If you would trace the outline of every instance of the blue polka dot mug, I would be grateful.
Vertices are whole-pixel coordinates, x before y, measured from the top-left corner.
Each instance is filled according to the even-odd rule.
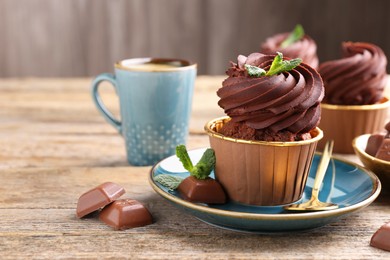
[[[188,135],[194,85],[196,74],[196,64],[184,60],[174,59],[140,58],[121,60],[115,64],[115,74],[104,73],[96,77],[92,84],[92,97],[96,106],[108,123],[114,126],[123,137],[125,141],[128,162],[132,165],[137,166],[153,165],[162,159],[175,153],[176,145],[185,144]],[[116,119],[103,103],[98,91],[99,86],[102,81],[108,81],[113,85],[119,98],[121,119]]]

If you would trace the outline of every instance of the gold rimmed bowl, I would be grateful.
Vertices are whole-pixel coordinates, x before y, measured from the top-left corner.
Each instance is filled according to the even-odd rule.
[[[357,137],[353,140],[352,145],[354,149],[356,154],[364,166],[376,174],[384,185],[385,186],[390,186],[390,161],[382,160],[370,155],[365,152],[367,144],[370,134],[365,134]]]

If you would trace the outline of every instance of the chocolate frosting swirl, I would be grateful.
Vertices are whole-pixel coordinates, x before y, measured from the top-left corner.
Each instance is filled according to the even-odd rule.
[[[268,54],[274,54],[278,51],[283,53],[285,57],[296,58],[300,58],[307,64],[316,69],[318,68],[319,60],[317,54],[317,46],[314,40],[310,36],[306,35],[298,41],[284,48],[280,47],[281,43],[288,37],[290,33],[281,33],[268,38],[265,41],[261,46],[261,53]]]
[[[320,65],[319,71],[324,81],[326,93],[324,100],[325,103],[343,105],[357,105],[374,104],[381,100],[383,96],[384,87],[386,86],[387,74],[386,69],[387,63],[387,59],[383,51],[377,46],[373,44],[360,42],[344,42],[342,45],[343,58],[325,62]]]
[[[266,55],[259,53],[253,53],[246,57],[241,54],[238,58],[238,64],[232,63],[230,68],[226,72],[229,77],[223,81],[222,86],[216,93],[220,98],[218,103],[224,110],[227,115],[231,117],[231,122],[243,122],[255,130],[266,129],[275,133],[279,131],[287,130],[293,133],[302,133],[307,132],[313,129],[318,125],[320,118],[320,104],[324,95],[324,89],[322,80],[319,74],[311,67],[302,63],[294,69],[290,71],[271,76],[263,76],[256,78],[249,76],[245,68],[245,64],[259,67],[268,70],[275,56],[276,55]]]

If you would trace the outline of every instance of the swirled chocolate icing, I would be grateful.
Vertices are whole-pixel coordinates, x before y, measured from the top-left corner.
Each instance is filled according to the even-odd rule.
[[[296,58],[300,58],[307,64],[316,69],[318,68],[319,60],[317,54],[317,46],[314,40],[310,36],[306,35],[298,41],[284,48],[280,46],[283,41],[289,36],[289,33],[281,33],[268,38],[265,41],[261,46],[260,52],[266,54],[273,54],[278,51],[283,53],[285,57]]]
[[[387,63],[387,59],[383,51],[377,46],[373,44],[360,42],[344,42],[342,45],[343,58],[325,62],[320,65],[319,71],[323,79],[326,93],[324,103],[342,105],[359,105],[374,104],[381,100],[386,83],[387,77],[386,67]]]
[[[250,140],[281,141],[292,141],[312,138],[308,132],[318,125],[320,118],[320,109],[319,105],[324,95],[324,89],[321,77],[313,68],[303,63],[290,71],[271,76],[252,77],[248,75],[245,64],[259,67],[267,71],[272,63],[275,56],[258,53],[253,53],[246,57],[241,54],[238,58],[238,64],[231,62],[231,66],[226,72],[229,77],[223,81],[222,86],[216,93],[220,98],[218,103],[224,110],[227,115],[231,118],[230,122],[224,125],[220,132],[227,136]]]

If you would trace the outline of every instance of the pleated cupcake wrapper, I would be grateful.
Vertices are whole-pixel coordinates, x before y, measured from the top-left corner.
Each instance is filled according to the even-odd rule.
[[[206,125],[206,130],[209,134],[210,138],[210,145],[214,149],[216,156],[216,162],[215,173],[217,180],[221,183],[230,199],[237,202],[250,205],[269,206],[282,205],[292,203],[299,200],[302,196],[318,140],[322,138],[322,131],[317,128],[311,133],[316,137],[311,140],[295,142],[255,142],[223,137],[215,132],[230,118],[219,118]]]
[[[388,98],[384,98],[380,104],[357,106],[344,106],[324,104],[321,105],[321,120],[319,126],[324,131],[324,139],[318,143],[318,149],[323,149],[326,140],[334,139],[334,153],[341,153],[350,154],[354,153],[352,142],[355,137],[369,133],[383,132],[385,123],[386,123],[390,102]]]

